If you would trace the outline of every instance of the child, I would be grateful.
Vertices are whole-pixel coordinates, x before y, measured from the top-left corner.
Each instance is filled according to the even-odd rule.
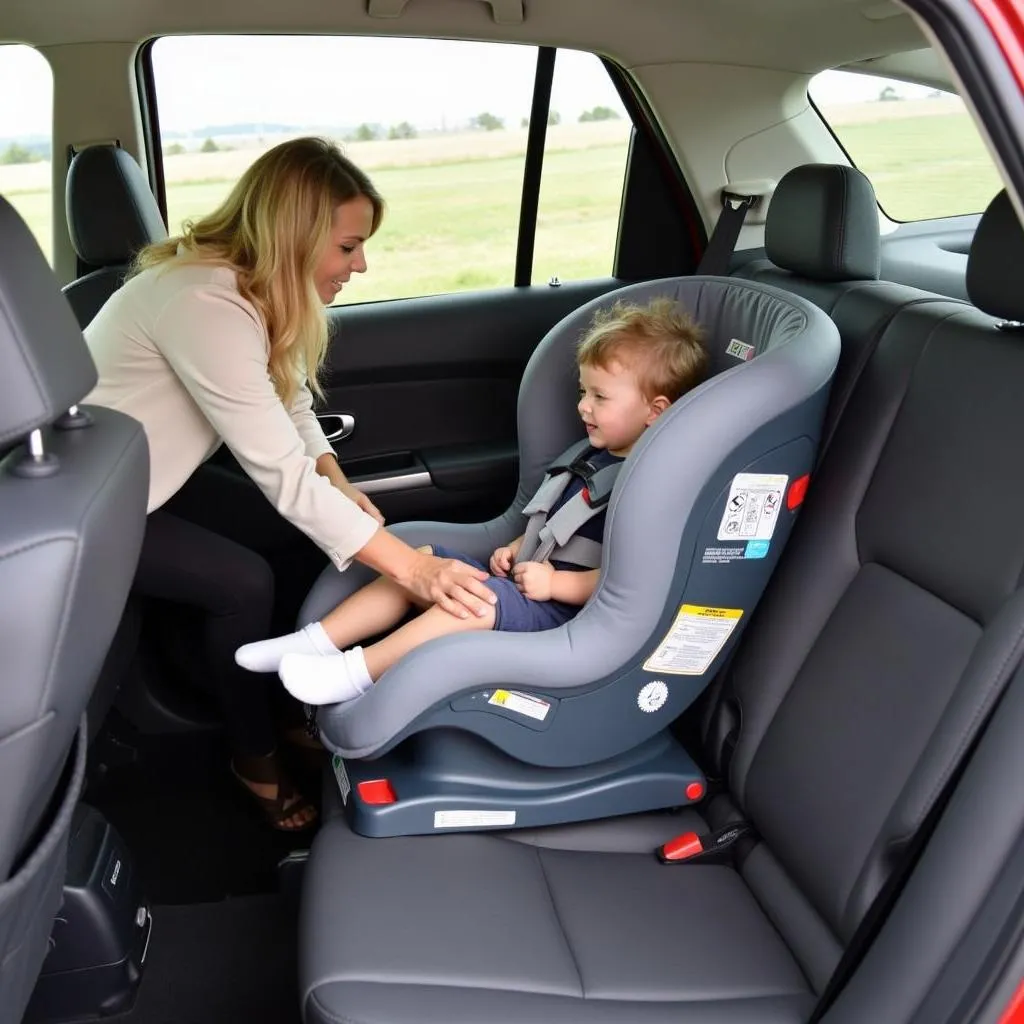
[[[488,585],[499,598],[483,617],[456,618],[437,606],[421,605],[395,582],[383,576],[349,597],[323,619],[292,634],[246,645],[236,650],[236,663],[253,671],[278,671],[287,690],[302,702],[316,705],[351,700],[364,692],[401,657],[427,640],[471,629],[536,631],[554,628],[571,619],[597,588],[599,555],[605,515],[603,507],[565,542],[566,561],[557,560],[557,547],[551,561],[517,560],[524,535],[491,553]],[[646,429],[676,399],[702,381],[708,365],[699,327],[670,299],[657,299],[642,307],[619,303],[597,315],[578,349],[580,384],[578,410],[589,437],[583,479],[573,474],[543,521],[549,521],[600,469],[623,461]],[[421,614],[367,649],[352,645],[397,625],[414,606],[423,609]],[[578,537],[590,543],[589,566],[572,562],[570,551],[579,551]],[[484,569],[479,562],[443,548],[433,547],[435,556],[459,559]],[[527,554],[538,549],[528,529]]]

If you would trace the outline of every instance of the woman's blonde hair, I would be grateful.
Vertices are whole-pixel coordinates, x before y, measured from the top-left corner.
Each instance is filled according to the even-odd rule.
[[[316,292],[312,275],[329,239],[335,207],[362,196],[372,204],[372,235],[380,225],[385,204],[366,174],[345,157],[336,145],[322,138],[304,137],[281,143],[261,155],[243,174],[220,207],[205,217],[184,223],[182,234],[143,249],[134,260],[131,275],[174,259],[182,246],[185,259],[214,262],[236,270],[239,293],[254,305],[262,319],[270,340],[269,374],[282,401],[289,405],[304,377],[317,397],[323,397],[317,378],[327,347],[327,321],[323,303]]]
[[[616,362],[626,365],[635,375],[639,388],[648,401],[662,395],[672,402],[703,381],[708,369],[708,355],[703,343],[703,332],[690,315],[669,298],[656,298],[642,306],[619,301],[595,314],[590,329],[578,345],[577,356],[578,365],[606,368]]]

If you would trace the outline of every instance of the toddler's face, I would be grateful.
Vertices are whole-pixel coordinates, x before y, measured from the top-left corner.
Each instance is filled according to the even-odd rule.
[[[607,449],[614,455],[625,456],[661,410],[644,397],[631,370],[620,363],[614,362],[607,367],[587,366],[580,367],[580,396],[578,411],[587,429],[589,440],[594,447]]]

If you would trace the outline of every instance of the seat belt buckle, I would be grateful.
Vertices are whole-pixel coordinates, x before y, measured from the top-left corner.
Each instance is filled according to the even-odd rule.
[[[723,207],[727,206],[737,209],[744,207],[751,209],[759,202],[762,197],[758,194],[749,194],[731,191],[727,188],[723,188],[720,193],[721,203]]]
[[[664,844],[655,851],[657,857],[663,864],[719,864],[731,861],[735,844],[740,840],[753,834],[753,828],[746,822],[738,822],[703,836],[695,832],[682,833]]]

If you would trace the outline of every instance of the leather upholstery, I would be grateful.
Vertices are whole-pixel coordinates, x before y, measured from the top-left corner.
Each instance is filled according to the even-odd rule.
[[[1003,189],[991,202],[979,222],[967,267],[967,288],[971,301],[979,308],[994,316],[1015,322],[1024,322],[1024,288],[1022,284],[1022,269],[1024,265],[1024,229],[1007,193]]]
[[[139,249],[150,243],[167,237],[165,225],[149,183],[138,164],[128,152],[116,145],[97,145],[88,147],[75,155],[69,167],[66,185],[66,204],[70,237],[79,258],[85,263],[95,267],[106,267],[129,263]]]
[[[710,721],[708,761],[724,775],[727,790],[703,809],[709,826],[742,814],[761,837],[737,867],[661,867],[645,849],[659,833],[650,815],[636,821],[636,847],[628,842],[628,818],[530,838],[530,851],[513,833],[374,840],[357,837],[336,817],[314,842],[304,895],[299,965],[306,1022],[516,1021],[682,1022],[803,1021],[907,841],[924,818],[983,714],[1007,690],[891,917],[827,1019],[843,1024],[869,1020],[935,1021],[950,1008],[951,963],[962,964],[1013,921],[1024,824],[1018,781],[1024,766],[1024,669],[1024,521],[1012,513],[1024,499],[1016,440],[1024,433],[1024,348],[991,317],[962,303],[924,299],[893,307],[881,321],[811,488],[799,527],[733,661]],[[1003,232],[982,232],[971,257],[976,271],[1000,259]],[[693,813],[680,821],[665,817],[663,837],[695,826]],[[1012,863],[1018,868],[1002,899],[990,897]]]
[[[84,340],[43,256],[23,222],[6,202],[0,199],[0,415],[5,437],[19,439],[38,426],[53,469],[46,475],[22,475],[26,451],[19,444],[0,461],[0,644],[4,654],[0,681],[0,885],[0,1006],[18,1020],[46,951],[52,916],[60,900],[69,819],[84,776],[85,730],[81,721],[106,651],[121,616],[141,546],[148,488],[148,455],[144,433],[137,422],[110,409],[87,409],[91,424],[74,429],[59,424],[61,413],[91,390],[96,374]],[[68,758],[77,737],[76,755]]]
[[[826,281],[878,279],[880,264],[880,240],[878,230],[878,209],[873,188],[867,178],[853,167],[837,164],[808,164],[792,169],[778,183],[771,200],[765,226],[765,249],[769,260],[779,267],[800,275]]]
[[[86,327],[105,302],[121,285],[137,252],[149,244],[165,239],[167,235],[161,212],[143,172],[129,153],[115,145],[95,145],[82,150],[72,160],[67,177],[66,206],[69,235],[80,260],[95,269],[65,286],[64,292],[81,327]]]

